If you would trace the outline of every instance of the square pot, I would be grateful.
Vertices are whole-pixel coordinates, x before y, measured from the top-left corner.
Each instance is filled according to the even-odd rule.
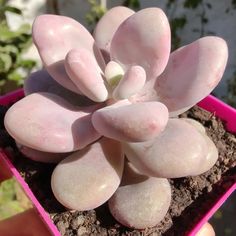
[[[0,164],[2,163],[3,168],[7,168],[7,172],[11,173],[22,187],[26,194],[32,202],[33,205],[44,222],[50,231],[52,235],[56,236],[60,236],[60,234],[56,227],[51,220],[49,216],[45,211],[32,192],[28,185],[21,176],[20,174],[11,162],[6,152],[0,149]],[[224,121],[226,125],[226,129],[232,133],[236,133],[236,109],[233,108],[214,97],[210,95],[197,104],[198,106],[212,113],[223,121]],[[219,196],[217,198],[212,207],[202,215],[200,219],[191,230],[188,234],[190,236],[194,236],[199,230],[212,216],[236,189],[236,182],[234,182],[228,186],[224,192]],[[0,105],[7,105],[15,102],[20,99],[24,96],[23,90],[21,89],[14,92],[8,94],[4,96],[0,97]],[[0,177],[1,179],[1,172]]]

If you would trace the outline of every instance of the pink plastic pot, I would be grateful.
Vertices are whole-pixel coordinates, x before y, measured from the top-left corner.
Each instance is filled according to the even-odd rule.
[[[0,149],[0,161],[6,166],[22,187],[29,198],[32,202],[35,208],[49,229],[52,235],[56,236],[60,236],[60,234],[56,227],[51,220],[48,215],[45,211],[32,192],[27,184],[20,175],[16,168],[12,164],[4,151]],[[218,117],[223,120],[226,124],[227,129],[231,132],[236,133],[236,109],[233,108],[214,97],[210,95],[201,101],[198,105],[203,108],[211,112]],[[193,228],[189,234],[189,236],[194,236],[200,229],[212,216],[236,189],[236,181],[226,189],[224,193],[220,196],[218,198],[211,209],[206,212]],[[0,105],[6,105],[15,102],[24,96],[23,92],[21,89],[14,92],[8,94],[4,96],[0,97]]]

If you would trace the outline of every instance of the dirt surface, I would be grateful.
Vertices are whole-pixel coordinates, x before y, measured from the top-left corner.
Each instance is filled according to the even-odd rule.
[[[225,131],[223,124],[209,112],[204,111],[199,108],[195,107],[181,116],[184,117],[190,117],[199,121],[206,127],[207,133],[219,149],[219,158],[215,166],[205,173],[199,176],[175,179],[170,180],[172,188],[172,200],[170,208],[164,220],[155,227],[142,230],[135,230],[129,229],[119,224],[111,215],[106,204],[94,210],[84,212],[74,211],[68,211],[56,201],[51,191],[50,184],[50,177],[54,167],[52,164],[43,164],[26,159],[16,150],[14,143],[7,133],[4,130],[3,124],[1,122],[0,136],[1,134],[0,145],[6,149],[11,156],[16,167],[29,185],[39,201],[48,213],[63,236],[82,235],[149,235],[182,236],[186,234],[199,219],[203,213],[213,205],[215,200],[219,197],[219,193],[224,192],[224,190],[236,180],[236,136]],[[0,117],[2,118],[7,108],[0,107]]]

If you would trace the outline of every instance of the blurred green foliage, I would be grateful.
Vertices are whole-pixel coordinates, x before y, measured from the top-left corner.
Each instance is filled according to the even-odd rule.
[[[2,220],[12,216],[25,210],[31,207],[31,205],[28,199],[25,195],[18,183],[17,183],[15,179],[11,178],[0,183],[0,220]]]
[[[6,0],[0,0],[0,87],[3,87],[8,81],[12,81],[15,87],[22,85],[24,79],[32,70],[35,67],[36,63],[34,60],[24,59],[22,55],[29,47],[32,43],[31,34],[31,28],[29,24],[24,24],[20,26],[16,31],[12,31],[7,23],[6,12],[9,12],[21,15],[22,14],[21,10],[12,6],[9,6]]]
[[[88,24],[93,26],[94,28],[96,24],[99,20],[105,13],[108,10],[105,8],[99,3],[101,1],[93,0],[88,0],[88,2],[90,5],[90,10],[86,15],[86,20],[88,23]]]
[[[124,0],[122,4],[122,5],[133,9],[134,10],[140,10],[140,4],[139,0]]]

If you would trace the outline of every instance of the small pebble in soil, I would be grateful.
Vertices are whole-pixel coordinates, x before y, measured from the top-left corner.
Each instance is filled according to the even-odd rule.
[[[81,226],[80,226],[77,231],[77,236],[80,236],[85,234],[88,233],[88,232],[86,228],[87,227]]]
[[[79,215],[79,216],[76,217],[78,218],[73,219],[71,225],[73,229],[75,229],[79,227],[77,226],[83,225],[83,224],[85,220],[83,215]]]

